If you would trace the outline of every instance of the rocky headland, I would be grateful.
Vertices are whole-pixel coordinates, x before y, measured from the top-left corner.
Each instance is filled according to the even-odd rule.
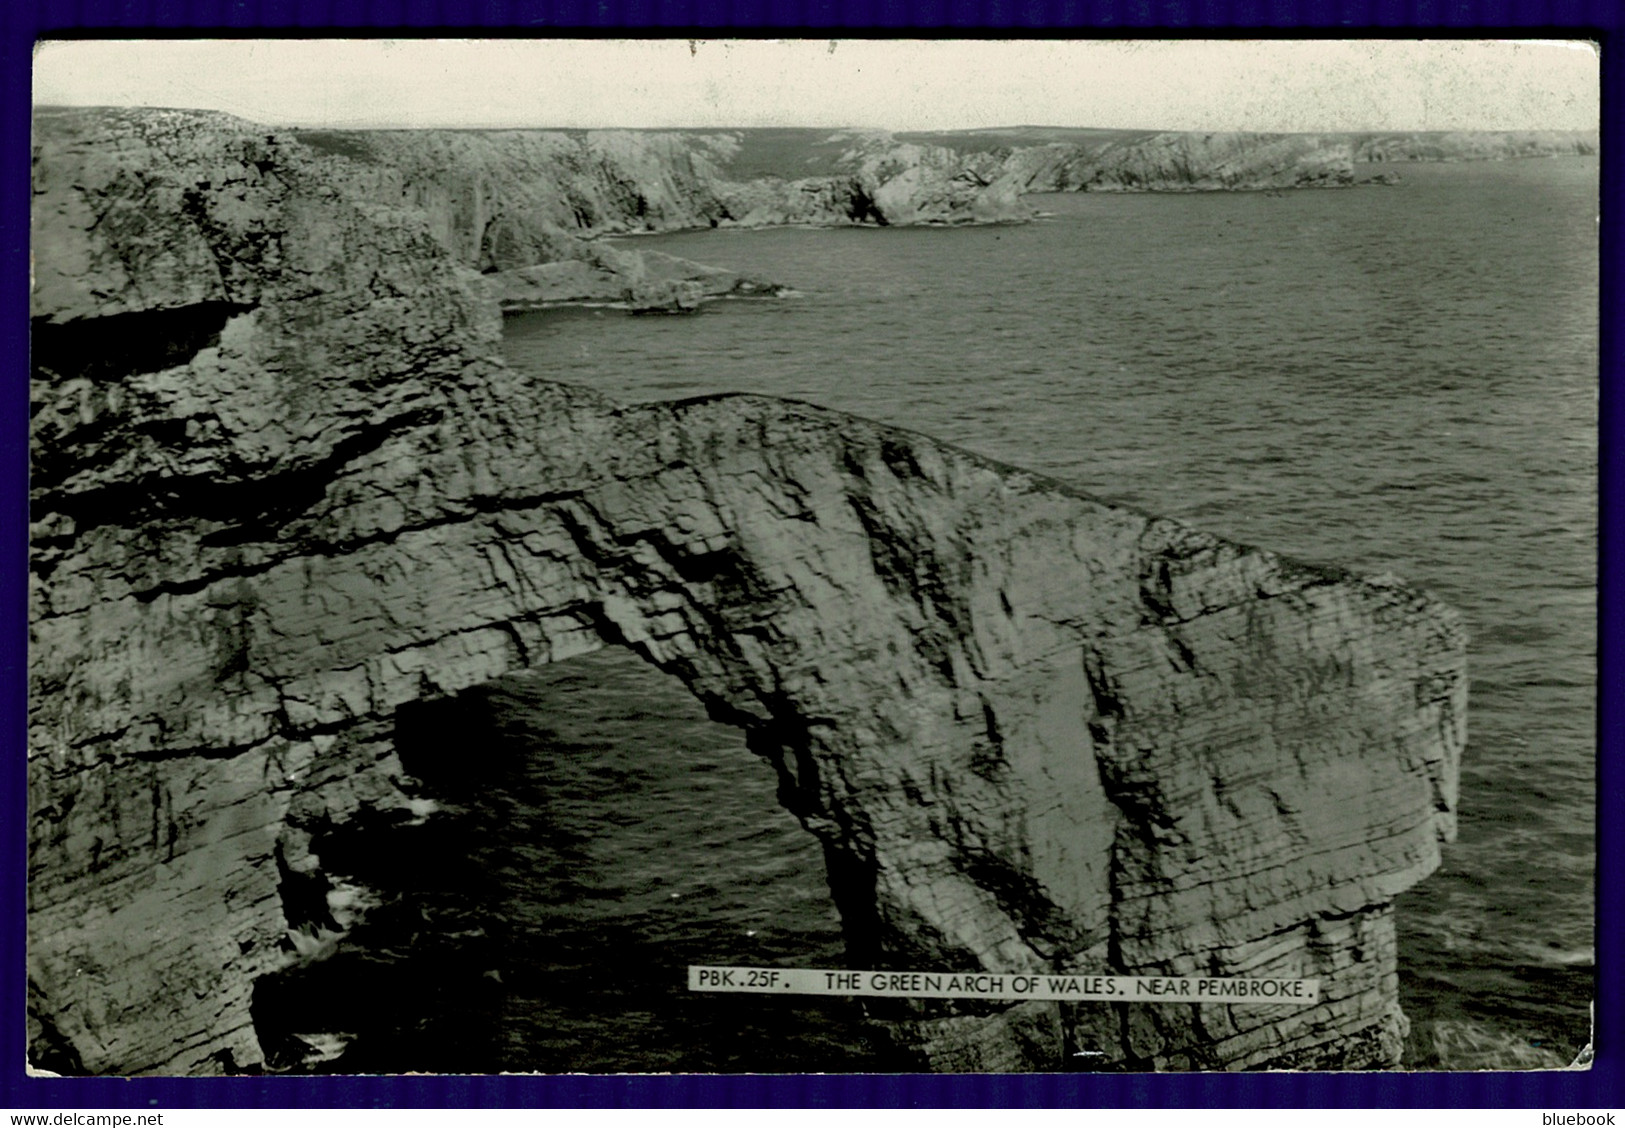
[[[1039,147],[1014,150],[1007,160],[1028,192],[1107,191],[1227,191],[1349,186],[1354,183],[1354,153],[1352,144],[1344,139],[1317,135],[1232,133],[1160,133],[1145,138],[1110,142],[1097,148],[1059,142]]]
[[[1599,135],[1594,131],[1488,131],[1385,133],[1334,133],[1167,132],[1044,128],[1017,128],[903,136],[947,146],[985,167],[991,162],[999,177],[1013,179],[1019,192],[1115,191],[1120,192],[1267,191],[1303,188],[1341,188],[1363,183],[1393,183],[1362,174],[1362,165],[1395,161],[1462,162],[1596,154]]]
[[[1598,153],[1599,137],[1596,131],[1469,131],[1353,134],[1356,161],[1363,163],[1384,163],[1394,161],[1432,162],[1458,162],[1566,156],[1593,156]]]
[[[691,308],[707,298],[776,295],[778,283],[600,242],[600,237],[698,229],[779,226],[949,226],[1027,221],[1034,213],[1021,197],[1029,193],[1085,191],[1139,192],[1277,190],[1398,182],[1391,172],[1360,176],[1358,166],[1397,160],[1475,160],[1595,152],[1594,133],[1301,134],[1016,130],[909,136],[878,131],[758,130],[724,131],[434,130],[297,130],[283,136],[329,158],[350,196],[423,214],[435,241],[456,261],[482,275],[482,291],[507,312],[578,302],[615,302],[643,308]]]
[[[773,295],[776,284],[678,260],[594,243],[601,236],[719,227],[957,224],[1019,221],[1030,217],[1013,181],[975,171],[987,161],[967,160],[946,147],[896,144],[886,134],[854,142],[833,174],[785,179],[775,175],[735,180],[727,168],[742,144],[737,133],[382,130],[349,132],[299,131],[295,135],[307,148],[339,158],[349,191],[386,205],[410,207],[427,215],[434,238],[456,259],[486,276],[483,284],[504,309],[516,310],[574,301],[626,300],[647,305],[691,291],[700,297]]]
[[[872,1022],[929,1069],[1072,1069],[1082,1048],[1103,1069],[1383,1068],[1398,1062],[1406,1022],[1397,1000],[1393,897],[1431,873],[1452,830],[1466,713],[1465,639],[1455,613],[1398,581],[1302,564],[1103,501],[916,434],[797,403],[743,395],[633,406],[510,370],[496,359],[501,319],[479,273],[532,270],[576,213],[521,214],[495,183],[447,165],[444,193],[401,171],[222,115],[149,109],[42,112],[34,159],[28,1022],[33,1063],[69,1074],[200,1074],[264,1070],[255,985],[343,943],[368,900],[316,847],[338,829],[426,815],[433,798],[403,772],[395,741],[402,708],[617,642],[682,680],[716,718],[743,728],[784,803],[823,844],[853,967],[1319,978],[1316,1006],[902,1003],[873,1009]],[[644,213],[675,224],[702,217],[699,165],[678,161],[668,179],[644,169]]]

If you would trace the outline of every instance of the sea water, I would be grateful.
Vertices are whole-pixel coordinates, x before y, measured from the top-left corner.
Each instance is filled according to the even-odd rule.
[[[710,231],[640,239],[635,244],[770,278],[794,289],[783,299],[715,302],[690,318],[632,318],[617,310],[560,309],[510,317],[505,336],[509,363],[547,379],[578,382],[630,401],[743,391],[790,397],[915,429],[1122,502],[1292,556],[1401,575],[1463,611],[1470,634],[1470,742],[1462,768],[1459,836],[1440,870],[1397,901],[1402,1002],[1413,1024],[1407,1065],[1436,1068],[1520,1068],[1566,1064],[1588,1040],[1593,978],[1597,409],[1597,162],[1589,157],[1406,167],[1400,186],[1282,193],[1034,196],[1043,218],[1029,225],[973,228]],[[345,981],[373,983],[374,1013],[342,1067],[612,1071],[893,1069],[849,1000],[688,995],[680,973],[688,963],[840,966],[841,941],[816,842],[774,803],[772,772],[671,682],[627,654],[609,652],[485,688],[441,709],[461,738],[490,750],[481,790],[446,794],[434,825],[398,832],[410,863],[373,878],[394,898],[372,941]],[[443,994],[439,1002],[391,993],[404,965]],[[459,1030],[468,1049],[447,1056],[446,1037]]]

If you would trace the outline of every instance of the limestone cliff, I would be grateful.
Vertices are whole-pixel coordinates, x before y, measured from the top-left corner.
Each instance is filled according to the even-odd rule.
[[[301,131],[296,134],[307,147],[345,159],[355,190],[382,202],[423,209],[439,242],[462,261],[485,272],[506,272],[552,262],[602,262],[602,251],[581,241],[595,236],[711,227],[995,222],[1028,217],[1010,179],[1001,180],[997,162],[969,161],[945,147],[896,144],[885,134],[857,136],[828,175],[736,178],[728,169],[741,144],[739,133],[632,131]]]
[[[716,227],[883,225],[948,225],[1023,221],[1031,215],[1020,194],[1063,191],[1207,191],[1349,186],[1357,164],[1397,160],[1471,160],[1596,151],[1596,134],[1545,131],[1520,133],[1296,134],[1027,130],[933,134],[914,140],[880,131],[827,134],[821,131],[299,130],[297,142],[336,161],[349,194],[387,206],[411,208],[425,215],[431,235],[458,261],[487,275],[487,292],[510,310],[567,301],[611,300],[654,277],[700,282],[705,294],[772,292],[771,281],[723,278],[700,265],[646,264],[644,254],[593,244],[596,236]]]
[[[1170,132],[1086,147],[1062,142],[1014,151],[1009,160],[1010,169],[1030,192],[1083,191],[1197,191],[1274,189],[1347,186],[1353,182],[1353,145],[1344,138],[1298,134],[1214,133]]]
[[[1596,131],[1477,131],[1386,133],[1220,133],[1018,129],[932,136],[952,145],[1004,143],[991,151],[1004,155],[1003,174],[1016,180],[1024,192],[1273,190],[1310,187],[1344,187],[1356,183],[1356,165],[1394,161],[1453,162],[1596,154],[1598,141]]]
[[[1018,199],[1023,187],[995,154],[959,152],[950,147],[902,142],[882,130],[849,134],[839,133],[823,138],[823,144],[841,147],[833,162],[837,175],[784,180],[773,176],[727,187],[728,222],[751,226],[797,223],[824,225],[867,222],[887,226],[1017,222],[1030,218],[1030,211]]]
[[[1087,131],[1010,131],[1010,145],[985,145],[1000,133],[940,134],[918,142],[880,131],[828,134],[812,130],[700,132],[499,130],[300,131],[293,134],[301,145],[334,161],[334,178],[350,196],[422,213],[432,236],[453,258],[485,275],[481,291],[507,311],[580,301],[613,302],[653,290],[659,297],[773,294],[781,288],[773,282],[593,242],[596,236],[716,227],[969,224],[1023,221],[1031,216],[1022,193],[1066,191],[1197,191],[1340,187],[1355,183],[1355,164],[1393,160],[1464,160],[1595,150],[1595,135],[1555,133],[1366,134],[1144,133]],[[1395,182],[1390,173],[1363,182]],[[796,175],[814,165],[817,175]]]
[[[1405,161],[1451,162],[1516,159],[1555,156],[1596,155],[1599,139],[1596,131],[1545,131],[1470,131],[1355,134],[1355,160],[1366,163]]]
[[[462,261],[483,271],[511,269],[571,257],[579,236],[711,227],[725,215],[716,185],[724,179],[721,164],[729,148],[727,136],[658,132],[375,130],[346,132],[298,131],[294,136],[312,149],[345,158],[354,189],[382,201],[411,206],[424,211],[438,240]]]
[[[29,1027],[35,1062],[66,1072],[195,1074],[264,1067],[250,1004],[255,981],[338,942],[366,897],[326,870],[311,841],[367,812],[422,813],[393,748],[397,709],[619,641],[683,680],[717,718],[740,725],[779,778],[781,799],[823,843],[854,966],[1320,977],[1324,1001],[1314,1007],[912,1004],[874,1010],[875,1019],[934,1069],[1069,1068],[1083,1048],[1102,1069],[1392,1065],[1405,1023],[1397,1004],[1392,898],[1432,870],[1453,828],[1457,762],[1465,737],[1464,640],[1454,614],[1398,582],[1297,564],[1120,507],[905,431],[789,402],[737,396],[632,407],[512,372],[493,359],[497,320],[423,210],[385,206],[306,145],[226,117],[162,111],[82,111],[41,117],[35,147],[34,454],[29,727]]]
[[[457,260],[484,274],[483,292],[507,311],[571,302],[620,300],[653,290],[668,296],[758,296],[780,292],[777,284],[673,258],[593,243],[596,236],[727,226],[996,223],[1028,217],[1014,181],[983,161],[968,163],[948,148],[893,144],[886,135],[863,136],[841,158],[833,175],[736,179],[727,170],[740,145],[739,134],[612,131],[303,130],[293,133],[300,144],[335,161],[332,175],[350,195],[423,213],[434,239]]]

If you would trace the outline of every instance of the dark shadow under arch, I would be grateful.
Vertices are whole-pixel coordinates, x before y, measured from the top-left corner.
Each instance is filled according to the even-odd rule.
[[[261,980],[255,994],[255,1024],[273,1069],[349,1072],[465,1072],[870,1071],[918,1067],[893,1050],[852,999],[690,994],[683,975],[689,963],[844,966],[847,957],[818,842],[777,802],[774,769],[749,751],[743,731],[712,721],[683,685],[620,646],[400,709],[395,740],[404,768],[439,809],[427,819],[352,825],[314,842],[327,873],[348,875],[382,901],[331,956]]]

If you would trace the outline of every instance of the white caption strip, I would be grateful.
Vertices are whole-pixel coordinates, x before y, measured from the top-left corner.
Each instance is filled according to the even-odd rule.
[[[959,973],[736,967],[689,966],[687,987],[692,991],[926,998],[1067,1001],[1226,1003],[1305,1005],[1319,1003],[1319,979],[1121,977],[1086,975]]]

